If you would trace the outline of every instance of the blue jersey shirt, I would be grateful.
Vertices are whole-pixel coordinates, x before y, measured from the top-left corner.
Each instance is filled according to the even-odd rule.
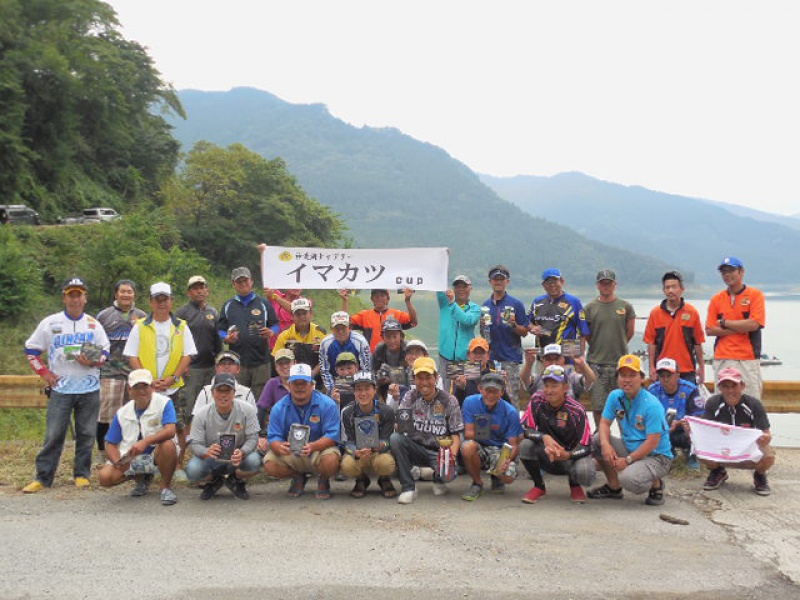
[[[123,439],[122,431],[117,414],[115,414],[105,437],[105,442],[115,445],[120,445]],[[162,426],[173,424],[177,422],[176,412],[172,400],[165,404],[162,416]],[[139,420],[146,409],[135,409],[136,416]],[[148,454],[152,453],[155,447],[151,444],[143,453]],[[142,439],[140,432],[139,439]]]
[[[496,303],[492,295],[483,305],[489,308],[492,321],[490,329],[490,360],[522,363],[522,355],[520,337],[508,326],[502,322],[502,314],[505,307],[509,307],[513,310],[517,324],[524,327],[528,326],[529,322],[525,307],[521,301],[514,297],[507,294]]]
[[[269,444],[275,441],[288,442],[289,429],[293,423],[302,424],[310,426],[310,433],[309,442],[314,442],[321,438],[326,437],[338,443],[340,439],[340,414],[338,405],[332,398],[315,390],[309,403],[301,407],[296,405],[292,400],[290,394],[285,396],[275,404],[270,413],[270,419],[267,434]]]
[[[510,438],[518,437],[524,433],[520,421],[519,411],[513,405],[501,398],[492,411],[484,403],[482,394],[474,394],[466,398],[462,408],[464,424],[475,424],[475,415],[490,415],[490,439],[479,443],[484,445],[501,447]]]
[[[629,401],[622,389],[616,389],[609,394],[602,414],[603,418],[613,422],[617,418],[624,443],[629,452],[633,452],[641,446],[650,434],[660,434],[659,444],[651,454],[661,454],[673,459],[669,433],[669,428],[666,422],[665,412],[661,404],[656,397],[643,388],[639,391],[633,401]]]
[[[548,294],[540,295],[533,300],[528,316],[530,320],[550,332],[548,335],[539,336],[540,345],[543,349],[547,345],[555,343],[560,344],[565,340],[575,340],[581,337],[590,335],[590,329],[585,317],[584,309],[579,298],[571,294],[563,293],[558,299],[552,300]]]
[[[665,411],[671,408],[676,410],[675,420],[682,420],[687,414],[691,416],[702,416],[704,409],[704,402],[698,392],[697,386],[690,382],[680,379],[677,391],[671,395],[667,394],[660,382],[653,383],[648,387],[648,391],[657,398],[662,405]]]

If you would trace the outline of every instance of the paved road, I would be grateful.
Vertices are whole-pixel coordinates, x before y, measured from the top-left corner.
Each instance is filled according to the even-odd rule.
[[[602,598],[800,598],[800,450],[781,450],[772,477],[773,495],[765,499],[752,494],[750,477],[733,471],[729,483],[719,492],[701,492],[702,479],[669,480],[665,507],[646,507],[641,496],[572,506],[564,479],[548,479],[548,498],[531,507],[518,502],[530,483],[521,479],[503,496],[486,496],[471,504],[459,499],[469,482],[463,477],[453,483],[451,495],[434,499],[428,483],[421,483],[418,501],[407,507],[374,495],[360,501],[347,497],[352,482],[334,483],[335,498],[327,502],[315,501],[312,493],[294,501],[285,496],[285,482],[263,482],[252,485],[250,502],[237,501],[224,489],[210,502],[200,502],[198,489],[180,488],[178,505],[162,508],[155,492],[142,499],[128,498],[129,484],[109,491],[60,487],[29,497],[7,487],[0,489],[0,535],[5,542],[0,551],[0,598],[114,599],[336,598],[381,600],[419,598],[531,599]],[[658,517],[663,513],[689,521],[689,526],[669,524]]]

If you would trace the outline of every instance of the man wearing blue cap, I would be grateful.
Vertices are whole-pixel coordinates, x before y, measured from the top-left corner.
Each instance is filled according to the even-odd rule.
[[[759,290],[744,284],[743,279],[745,270],[743,262],[737,257],[730,256],[723,259],[718,268],[726,288],[714,296],[709,303],[706,325],[706,334],[717,338],[714,348],[714,370],[716,374],[726,368],[734,368],[739,370],[745,383],[748,395],[761,400],[762,384],[760,364],[761,346],[761,331],[766,323],[765,302],[763,293]]]
[[[529,316],[532,325],[531,332],[537,336],[538,346],[544,348],[550,344],[561,344],[564,354],[583,355],[583,344],[577,342],[590,334],[589,326],[586,320],[583,306],[579,298],[563,291],[565,280],[558,268],[548,268],[542,274],[542,286],[546,293],[535,298],[531,305]]]

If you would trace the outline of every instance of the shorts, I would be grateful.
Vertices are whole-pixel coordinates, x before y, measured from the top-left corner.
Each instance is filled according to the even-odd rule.
[[[478,453],[481,463],[481,470],[488,472],[494,471],[498,462],[502,448],[497,446],[486,445],[478,443]],[[515,479],[517,476],[517,463],[512,460],[504,474],[504,475]]]
[[[594,411],[602,411],[604,407],[609,394],[617,388],[616,365],[595,364],[595,363],[590,365],[597,375],[597,379],[592,387],[590,391],[591,409]]]
[[[655,480],[661,479],[668,474],[673,460],[665,455],[655,454],[636,461],[617,473],[622,488],[635,494],[643,494],[651,488]],[[622,439],[611,435],[610,442],[618,457],[624,457],[630,454]],[[602,463],[602,451],[598,433],[593,436],[593,452],[598,461]]]
[[[713,363],[715,375],[725,368],[735,368],[740,371],[743,380],[745,384],[744,393],[757,399],[761,400],[763,389],[760,360],[747,360],[715,359]],[[717,388],[715,383],[715,392],[720,393]]]
[[[285,456],[280,456],[270,450],[263,459],[263,463],[272,462],[285,467],[296,473],[308,473],[319,474],[319,463],[322,457],[327,455],[334,454],[341,457],[341,453],[338,447],[334,446],[318,452],[314,452],[309,456],[301,456],[293,454]]]
[[[176,429],[182,432],[185,428],[187,423],[191,422],[191,413],[187,412],[185,389],[183,387],[178,389],[168,397],[172,400],[176,415]]]
[[[520,399],[520,390],[521,386],[520,373],[520,363],[505,361],[500,361],[501,368],[506,374],[506,392],[513,405],[518,409],[522,406]]]
[[[117,411],[129,400],[127,385],[127,380],[124,378],[100,378],[100,408],[98,418],[98,423],[103,423],[110,424]]]

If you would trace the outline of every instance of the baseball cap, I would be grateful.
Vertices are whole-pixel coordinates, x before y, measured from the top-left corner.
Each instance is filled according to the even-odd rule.
[[[489,344],[486,339],[480,337],[476,337],[471,340],[467,350],[471,352],[477,348],[481,348],[488,352],[489,350]]]
[[[596,283],[603,280],[607,280],[616,281],[616,274],[613,270],[609,269],[604,269],[597,272],[596,278]]]
[[[718,270],[720,270],[724,267],[729,266],[727,267],[744,268],[744,263],[738,258],[733,256],[729,256],[724,258],[718,266]]]
[[[78,277],[74,277],[66,280],[63,285],[62,288],[63,293],[67,293],[71,291],[76,290],[84,292],[84,293],[88,291],[88,287],[83,279]]]
[[[662,358],[657,362],[656,367],[657,372],[665,370],[671,373],[675,373],[678,372],[678,369],[676,361],[670,358]]]
[[[431,358],[426,356],[427,357],[421,357],[414,361],[413,367],[413,371],[415,375],[418,373],[429,373],[434,375],[437,373],[435,361]]]
[[[350,362],[358,364],[356,356],[351,352],[340,352],[336,359],[336,365],[344,363]]]
[[[301,362],[291,366],[288,382],[299,381],[313,382],[312,371],[311,367],[308,365]]]
[[[502,374],[498,372],[489,372],[482,376],[480,380],[480,386],[484,388],[494,388],[502,390],[505,384]]]
[[[334,327],[338,325],[349,325],[350,321],[350,317],[348,313],[343,311],[334,312],[331,316],[331,326]]]
[[[308,298],[300,297],[291,302],[291,312],[293,313],[299,310],[311,311],[311,303]]]
[[[372,373],[368,371],[358,371],[353,377],[353,384],[354,386],[359,383],[368,383],[376,387],[376,382],[374,377]]]
[[[214,376],[212,387],[215,389],[226,386],[235,389],[236,385],[236,381],[234,377],[227,373],[222,373]]]
[[[421,340],[415,339],[416,340],[411,340],[407,342],[406,346],[406,350],[413,347],[421,348],[424,352],[427,357],[429,353],[428,349],[425,343]]]
[[[542,380],[549,379],[560,382],[564,381],[566,377],[566,373],[564,368],[559,365],[550,365],[544,369],[541,376]]]
[[[559,269],[553,268],[549,268],[542,272],[542,282],[543,282],[550,278],[557,278],[561,279],[562,275]]]
[[[187,289],[188,289],[197,284],[207,285],[207,281],[203,276],[196,275],[189,278],[187,285]]]
[[[730,381],[736,383],[743,383],[743,378],[741,372],[737,369],[733,367],[729,367],[721,370],[717,375],[717,382],[718,384],[724,381]]]
[[[545,346],[542,354],[543,356],[552,355],[562,355],[562,349],[560,344],[550,344]]]
[[[131,388],[140,383],[145,383],[149,385],[153,383],[153,378],[152,374],[149,370],[145,369],[137,369],[130,372],[128,378],[128,384]]]
[[[493,279],[493,278],[501,276],[505,278],[510,278],[510,274],[508,270],[503,267],[498,266],[491,269],[488,275],[489,279]]]
[[[251,271],[246,267],[242,266],[233,269],[231,273],[231,281],[235,281],[240,278],[252,278]]]
[[[463,283],[467,285],[472,285],[471,279],[467,276],[462,274],[458,275],[453,279],[452,284],[454,286],[458,283]]]
[[[150,290],[150,296],[151,298],[162,295],[172,297],[172,293],[171,286],[164,282],[158,282],[151,285]]]
[[[275,353],[274,358],[276,363],[281,360],[287,359],[288,360],[295,361],[295,356],[293,352],[287,348],[283,348]]]
[[[241,364],[239,355],[235,351],[226,350],[226,351],[219,352],[215,358],[215,364],[219,364],[222,360],[230,360],[239,365]]]
[[[645,375],[641,365],[641,359],[635,355],[629,354],[623,356],[619,359],[617,368],[617,372],[623,368],[625,368],[636,371],[644,375]]]
[[[384,321],[382,327],[382,331],[402,331],[402,326],[398,320],[393,318],[389,318]]]

